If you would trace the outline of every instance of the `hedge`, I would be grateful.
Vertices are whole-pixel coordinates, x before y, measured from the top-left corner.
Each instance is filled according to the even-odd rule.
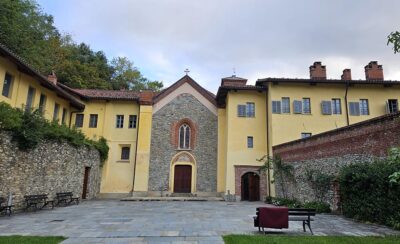
[[[397,182],[390,181],[390,176],[400,171],[400,160],[393,161],[390,156],[384,160],[379,160],[372,163],[355,164],[344,167],[341,169],[339,177],[341,200],[343,214],[348,217],[357,219],[357,220],[377,223],[386,225],[400,230],[400,184]]]

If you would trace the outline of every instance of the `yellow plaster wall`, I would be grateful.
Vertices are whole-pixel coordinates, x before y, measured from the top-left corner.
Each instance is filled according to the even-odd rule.
[[[59,97],[55,92],[48,89],[40,85],[39,81],[28,75],[19,71],[16,65],[4,58],[0,56],[0,89],[1,93],[4,85],[5,74],[8,73],[13,76],[11,91],[11,97],[6,97],[0,94],[0,102],[5,102],[9,104],[13,107],[24,108],[22,107],[26,104],[29,86],[35,88],[35,93],[33,101],[33,109],[37,109],[39,106],[40,95],[43,94],[47,97],[44,109],[44,117],[49,120],[53,120],[53,118],[55,103],[58,103],[60,106],[58,117],[61,123],[62,113],[64,107],[67,111],[65,119],[65,122],[68,126],[69,122],[70,112],[75,109],[70,107],[69,101]]]
[[[81,128],[82,132],[91,138],[96,139],[103,137],[107,139],[108,146],[110,147],[108,160],[104,164],[102,170],[101,193],[127,193],[132,191],[137,136],[137,128],[128,128],[129,120],[129,115],[139,115],[139,105],[133,101],[103,101],[91,100],[86,102],[86,107],[83,113],[84,115],[83,127]],[[124,146],[130,146],[130,156],[129,160],[121,160],[121,148]],[[98,121],[97,128],[89,128],[89,124],[90,114],[98,114]],[[116,115],[124,115],[124,124],[123,128],[116,128]],[[72,125],[75,125],[76,114],[73,114],[72,121]]]
[[[149,168],[150,158],[151,131],[152,121],[152,106],[146,105],[141,105],[140,107],[138,140],[137,153],[137,160],[135,172],[135,176],[134,191],[148,191]]]
[[[227,137],[226,130],[227,126],[226,115],[226,109],[220,108],[218,110],[218,148],[217,163],[218,161],[217,168],[217,191],[220,192],[225,192],[226,184],[226,167],[227,145]]]
[[[263,163],[256,161],[267,153],[266,126],[266,92],[261,93],[256,91],[239,91],[237,92],[229,92],[227,97],[226,112],[226,119],[227,123],[226,132],[227,149],[226,164],[226,191],[230,191],[231,195],[235,193],[235,178],[234,165],[242,165],[261,166]],[[246,102],[255,102],[255,118],[239,117],[237,115],[237,104],[246,104]],[[247,148],[247,136],[253,136],[253,140],[254,148]]]

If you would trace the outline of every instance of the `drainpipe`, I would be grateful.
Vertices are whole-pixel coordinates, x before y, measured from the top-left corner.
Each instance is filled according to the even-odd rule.
[[[346,81],[346,85],[345,98],[345,105],[346,113],[346,117],[347,127],[349,124],[349,118],[348,103],[348,93],[349,85],[349,81]]]
[[[132,196],[134,191],[135,177],[136,170],[137,158],[138,141],[139,135],[140,118],[140,112],[141,106],[139,102],[139,111],[137,117],[137,130],[136,141],[135,158],[133,173],[133,178],[131,194]]]
[[[269,108],[268,110],[269,104],[269,98],[268,93],[269,89],[267,87],[266,94],[266,124],[267,128],[266,130],[267,148],[267,160],[269,160],[270,154],[270,141],[269,124]],[[269,198],[271,195],[271,188],[270,171],[270,167],[268,167],[267,174],[268,193]],[[268,162],[269,164],[269,161]]]

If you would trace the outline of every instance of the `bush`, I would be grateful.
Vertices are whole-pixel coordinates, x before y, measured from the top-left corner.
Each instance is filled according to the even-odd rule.
[[[102,138],[96,141],[86,138],[84,134],[75,128],[70,128],[64,125],[59,125],[58,122],[50,122],[46,120],[38,110],[34,111],[24,111],[20,109],[14,108],[4,102],[0,102],[0,129],[11,131],[13,136],[13,140],[17,142],[18,148],[21,150],[27,150],[36,147],[38,143],[45,139],[61,141],[59,142],[65,141],[77,147],[82,146],[88,146],[96,149],[100,152],[100,157],[102,164],[108,157],[109,148],[106,139]]]
[[[302,207],[306,208],[315,209],[317,213],[330,213],[331,211],[330,205],[326,203],[322,202],[314,201],[310,202],[305,202]]]
[[[276,206],[286,206],[290,208],[297,208],[302,207],[302,204],[296,199],[281,198],[271,197],[267,197],[266,199],[266,203],[275,205]]]
[[[389,177],[395,172],[400,172],[400,161],[398,156],[397,161],[393,162],[393,155],[389,155],[388,159],[377,161],[372,163],[356,164],[342,168],[340,173],[339,180],[343,214],[348,217],[354,218],[363,221],[373,222],[390,226],[395,228],[400,229],[400,184],[391,182]]]

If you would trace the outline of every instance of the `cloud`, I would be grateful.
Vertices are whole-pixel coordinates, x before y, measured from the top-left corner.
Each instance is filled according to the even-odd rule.
[[[62,30],[72,34],[76,40],[86,42],[96,49],[103,50],[111,57],[122,53],[130,58],[149,79],[163,80],[167,86],[184,75],[184,69],[189,68],[191,76],[211,91],[216,92],[222,77],[231,75],[234,67],[237,71],[237,75],[247,78],[253,84],[257,78],[270,77],[307,77],[309,66],[315,61],[321,61],[326,64],[329,78],[338,78],[344,68],[352,68],[353,78],[358,79],[364,78],[363,66],[372,60],[377,60],[384,65],[385,77],[389,79],[399,79],[400,55],[394,55],[392,49],[386,45],[386,37],[392,31],[398,29],[400,1],[390,0],[381,1],[363,0],[349,1],[345,0],[329,1],[309,0],[301,1],[209,0],[196,1],[178,0],[148,0],[136,1],[124,0],[102,1],[89,0],[83,1],[74,0],[63,1],[39,0],[45,11],[55,16],[55,24]]]

